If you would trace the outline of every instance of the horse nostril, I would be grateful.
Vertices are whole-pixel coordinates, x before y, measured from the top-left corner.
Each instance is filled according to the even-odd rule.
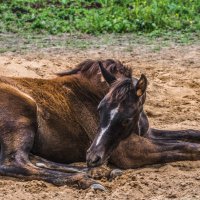
[[[97,155],[96,157],[92,162],[93,164],[94,162],[94,164],[99,162],[101,158],[101,157]]]
[[[101,162],[101,157],[97,155],[98,156],[93,157],[92,159],[88,159],[87,162],[88,167],[94,167],[99,164],[100,160]]]

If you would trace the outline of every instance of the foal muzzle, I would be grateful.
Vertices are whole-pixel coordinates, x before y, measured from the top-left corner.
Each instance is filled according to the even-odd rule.
[[[102,163],[103,165],[103,155],[102,153],[98,153],[94,151],[91,151],[90,148],[87,152],[86,158],[87,166],[90,167],[96,167],[101,165]]]

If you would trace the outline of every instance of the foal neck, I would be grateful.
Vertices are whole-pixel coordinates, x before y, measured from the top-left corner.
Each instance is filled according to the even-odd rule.
[[[75,74],[75,75],[66,76],[62,77],[58,77],[57,79],[63,87],[70,88],[80,99],[81,100],[85,101],[87,100],[97,104],[98,105],[101,100],[105,95],[108,91],[109,89],[105,82],[99,82],[95,80],[91,79],[89,79],[79,74]]]

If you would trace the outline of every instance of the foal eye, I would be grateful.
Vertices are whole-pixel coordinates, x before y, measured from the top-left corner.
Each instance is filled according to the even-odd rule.
[[[128,119],[124,119],[122,122],[122,126],[127,126],[132,122],[132,118],[126,118]]]

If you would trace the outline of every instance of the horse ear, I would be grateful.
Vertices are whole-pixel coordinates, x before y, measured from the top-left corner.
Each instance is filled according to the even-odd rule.
[[[105,69],[102,63],[102,62],[99,61],[98,63],[100,68],[100,70],[102,74],[102,75],[108,84],[111,85],[114,81],[115,83],[116,79],[115,76],[111,74],[107,69],[106,71],[106,67]]]
[[[145,93],[147,86],[147,79],[145,75],[143,74],[142,74],[136,85],[136,94],[139,98],[141,96]]]

